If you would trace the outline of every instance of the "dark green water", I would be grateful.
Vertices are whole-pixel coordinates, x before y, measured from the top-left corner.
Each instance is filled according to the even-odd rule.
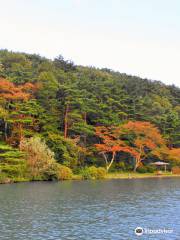
[[[0,185],[0,239],[5,240],[52,240],[91,240],[95,239],[102,240],[124,240],[143,239],[164,240],[180,239],[180,179],[170,178],[165,179],[141,179],[93,181],[81,181],[52,183],[48,182],[24,183],[8,185]],[[173,233],[163,234],[144,234],[138,237],[135,235],[134,230],[138,225],[143,228],[156,229],[173,229]]]

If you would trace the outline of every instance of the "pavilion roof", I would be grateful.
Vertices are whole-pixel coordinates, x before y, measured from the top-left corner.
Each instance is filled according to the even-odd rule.
[[[158,161],[150,164],[160,166],[165,165],[169,165],[169,163]]]

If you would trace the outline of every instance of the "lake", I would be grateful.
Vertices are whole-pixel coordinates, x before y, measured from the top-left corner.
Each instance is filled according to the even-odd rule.
[[[53,182],[37,182],[13,184],[0,185],[0,239],[5,240],[78,240],[127,240],[138,239],[169,240],[180,239],[180,178],[159,178],[157,179],[138,179],[114,180],[92,181],[75,181]],[[136,236],[133,230],[137,227],[141,227],[146,231],[159,229],[163,231],[168,229],[169,233],[150,233],[144,232],[142,236]]]

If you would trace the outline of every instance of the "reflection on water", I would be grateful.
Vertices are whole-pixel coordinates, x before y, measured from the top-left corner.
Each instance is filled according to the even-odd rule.
[[[24,183],[8,185],[0,185],[0,239],[5,240],[51,240],[91,240],[96,239],[103,240],[110,239],[114,240],[143,239],[161,239],[165,240],[180,239],[180,206],[179,202],[180,196],[180,179],[166,178],[168,179],[139,179],[92,181],[68,181],[56,183],[49,182]],[[144,235],[138,238],[134,233],[134,229],[139,226],[144,228],[155,229],[163,228],[170,229],[174,229],[173,234],[149,235]]]

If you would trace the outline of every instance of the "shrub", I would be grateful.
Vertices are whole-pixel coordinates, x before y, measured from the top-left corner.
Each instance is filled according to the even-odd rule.
[[[0,173],[0,183],[5,183],[9,181],[9,179],[5,173]]]
[[[172,173],[175,174],[180,174],[180,167],[177,166],[172,168]]]
[[[97,168],[94,166],[90,167],[87,167],[81,170],[81,172],[80,172],[82,176],[82,178],[87,180],[88,179],[101,179],[105,178],[106,172],[106,170],[105,169],[101,167]]]
[[[43,179],[45,175],[46,177],[46,172],[51,169],[53,164],[55,164],[54,154],[48,147],[45,142],[40,139],[42,138],[37,137],[33,137],[29,139],[24,139],[20,144],[20,149],[25,152],[27,163],[28,171],[32,179]]]
[[[120,162],[116,164],[116,168],[124,171],[125,169],[126,171],[126,166],[124,162],[120,161],[122,162]]]
[[[41,176],[38,176],[32,179],[35,180],[57,180],[57,165],[59,165],[58,163],[54,163],[52,164],[44,171],[43,176],[39,177]]]
[[[137,172],[142,173],[151,173],[155,172],[156,168],[153,166],[142,166],[137,168]]]
[[[154,166],[146,166],[147,172],[152,173],[154,173],[156,171],[156,167]]]
[[[72,179],[72,170],[69,168],[65,166],[58,163],[53,163],[55,164],[52,164],[50,168],[48,168],[44,174],[46,180],[67,180]]]
[[[87,179],[92,179],[92,177],[88,167],[86,167],[80,170],[80,174],[82,177],[82,179],[89,180]]]
[[[137,172],[142,173],[146,173],[147,172],[147,168],[144,166],[139,167],[137,168]]]
[[[96,178],[98,179],[102,179],[105,178],[106,174],[107,173],[105,168],[101,167],[100,167],[98,168],[97,169],[97,174]]]
[[[1,174],[5,173],[8,178],[19,177],[24,177],[26,172],[26,161],[22,158],[24,158],[23,153],[17,149],[14,148],[2,142],[0,144],[0,170]]]
[[[26,171],[26,167],[24,165],[20,165],[21,164],[17,165],[9,165],[3,166],[2,170],[7,176],[11,178],[18,177],[25,177],[26,172],[24,171]]]
[[[58,180],[68,180],[72,179],[72,170],[69,168],[65,166],[58,164],[57,170],[56,171],[56,175]]]

